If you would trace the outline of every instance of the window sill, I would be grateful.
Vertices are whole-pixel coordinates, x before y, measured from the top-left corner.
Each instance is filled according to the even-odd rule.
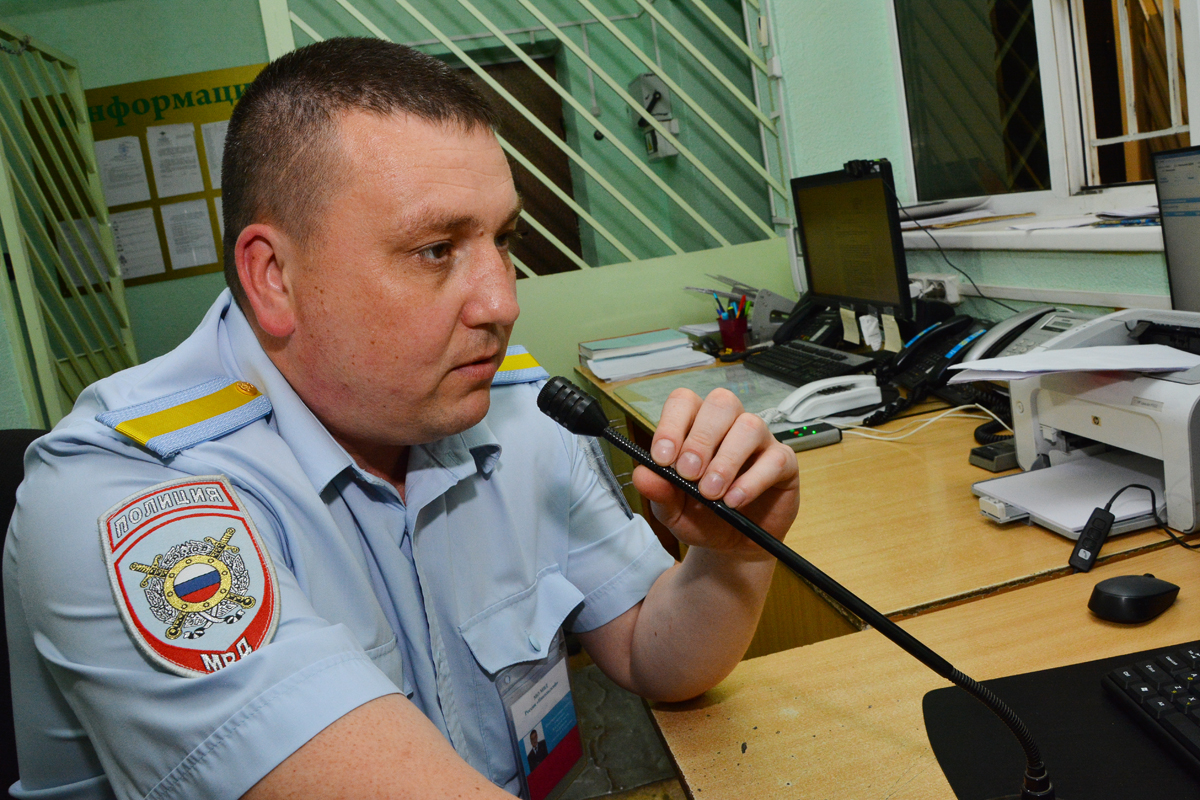
[[[1101,192],[1059,198],[1049,191],[991,196],[981,207],[1002,215],[1036,212],[1035,216],[930,231],[943,248],[959,250],[1019,250],[1117,252],[1163,252],[1161,226],[1118,226],[1067,228],[1029,231],[1009,230],[1011,225],[1078,217],[1109,210],[1136,208],[1157,204],[1157,194],[1153,185],[1141,184],[1108,188]],[[904,247],[913,250],[936,250],[935,244],[925,232],[918,230],[903,232]]]
[[[943,249],[960,250],[1020,250],[1118,252],[1163,252],[1161,226],[1115,226],[1026,231],[1008,229],[1008,225],[1033,221],[1035,217],[976,225],[966,228],[929,230]],[[904,247],[909,250],[934,250],[936,246],[928,234],[919,230],[903,232]]]

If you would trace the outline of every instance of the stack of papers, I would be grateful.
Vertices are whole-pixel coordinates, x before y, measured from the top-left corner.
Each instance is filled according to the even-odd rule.
[[[1099,346],[1037,352],[1005,357],[978,360],[952,366],[951,370],[960,370],[949,380],[951,384],[982,380],[1005,381],[1052,373],[1067,372],[1128,371],[1152,373],[1184,371],[1200,365],[1200,356],[1163,345],[1130,345],[1126,346]]]
[[[663,329],[626,336],[580,343],[579,350],[581,359],[593,359],[598,360],[616,358],[689,346],[687,335],[672,329]]]
[[[630,379],[672,370],[704,365],[713,363],[713,357],[691,349],[691,342],[686,334],[670,329],[665,329],[627,336],[582,343],[579,345],[580,361],[602,380],[607,381]]]
[[[1148,206],[1136,207],[1121,209],[1115,209],[1106,211],[1098,212],[1097,216],[1109,219],[1128,219],[1150,217],[1154,217],[1159,215],[1159,209],[1158,205],[1152,205]]]
[[[606,381],[623,380],[655,374],[662,372],[712,364],[715,360],[712,356],[686,347],[619,358],[587,361],[587,366],[600,379]]]

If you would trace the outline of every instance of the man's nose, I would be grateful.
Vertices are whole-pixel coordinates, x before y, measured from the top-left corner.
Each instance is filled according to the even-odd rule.
[[[465,311],[467,324],[473,326],[490,324],[508,326],[514,324],[519,314],[515,285],[515,276],[511,263],[501,250],[493,246],[486,249],[473,271],[472,299]]]

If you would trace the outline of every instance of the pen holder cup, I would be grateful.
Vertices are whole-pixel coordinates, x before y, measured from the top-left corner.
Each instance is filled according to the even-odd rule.
[[[718,321],[723,347],[733,352],[743,352],[746,348],[747,324],[747,317],[744,315],[729,319],[719,318]]]

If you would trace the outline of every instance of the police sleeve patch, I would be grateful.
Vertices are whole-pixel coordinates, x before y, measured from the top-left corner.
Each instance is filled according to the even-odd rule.
[[[127,498],[99,517],[99,530],[110,583],[126,628],[141,651],[160,667],[186,678],[210,674],[233,664],[271,641],[279,619],[278,584],[272,562],[250,516],[224,475],[191,477],[163,483]]]

